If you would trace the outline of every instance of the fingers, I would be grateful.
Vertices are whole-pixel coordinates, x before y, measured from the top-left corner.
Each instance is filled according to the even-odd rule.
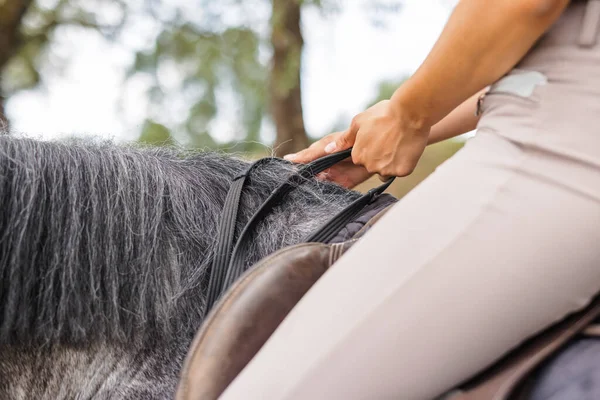
[[[373,174],[368,173],[364,168],[353,164],[350,162],[343,162],[345,163],[338,164],[318,175],[318,179],[332,182],[350,189],[370,178]]]
[[[359,120],[362,114],[358,114],[352,121],[350,128],[346,131],[333,133],[312,144],[310,147],[297,153],[284,156],[284,159],[292,162],[301,163],[307,163],[319,158],[335,152],[343,151],[353,146],[354,144],[359,127]]]
[[[328,154],[325,149],[329,144],[335,141],[335,139],[343,132],[336,132],[324,137],[318,141],[314,143],[306,149],[294,154],[289,154],[283,157],[289,161],[299,163],[308,163],[314,160],[324,156]]]
[[[356,138],[356,131],[351,128],[346,131],[342,132],[335,140],[330,142],[324,149],[325,153],[328,154],[345,150],[353,146]]]
[[[284,155],[284,159],[292,162],[301,163],[307,163],[332,153],[344,150],[352,147],[355,137],[350,130],[342,132],[337,132],[329,135],[314,143],[306,149],[294,154]]]

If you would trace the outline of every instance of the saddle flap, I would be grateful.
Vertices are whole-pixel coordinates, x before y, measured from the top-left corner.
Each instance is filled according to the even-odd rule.
[[[351,242],[330,245],[315,243],[301,244],[283,249],[262,260],[244,274],[226,293],[209,314],[195,338],[186,358],[179,382],[176,396],[178,400],[200,399],[205,400],[217,399],[259,350],[295,305],[311,287],[342,254],[351,246]]]

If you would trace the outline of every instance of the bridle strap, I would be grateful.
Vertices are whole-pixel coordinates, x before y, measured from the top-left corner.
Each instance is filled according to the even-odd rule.
[[[208,289],[207,300],[207,310],[211,308],[214,303],[219,297],[234,245],[234,238],[237,221],[238,210],[240,203],[242,192],[249,174],[252,169],[268,160],[268,158],[263,158],[253,163],[241,174],[234,178],[226,197],[220,219],[217,235],[215,254],[212,264]]]
[[[238,216],[238,211],[243,190],[250,176],[251,171],[260,165],[273,160],[272,158],[262,158],[253,163],[242,173],[234,178],[226,198],[220,220],[217,236],[215,255],[212,264],[211,272],[208,289],[206,311],[211,308],[224,290],[224,284],[228,279],[226,275],[229,270],[230,262],[234,249],[238,249],[240,241],[247,236],[249,231],[274,203],[280,199],[292,188],[303,180],[315,175],[334,165],[338,162],[350,156],[351,148],[349,150],[324,157],[302,166],[297,173],[289,177],[287,181],[277,187],[251,218],[244,228],[236,245],[234,238]]]
[[[352,148],[323,157],[301,167],[296,174],[291,175],[286,181],[276,188],[253,215],[244,227],[238,239],[234,245],[234,237],[239,205],[243,189],[252,170],[258,165],[272,158],[263,158],[250,165],[241,175],[235,177],[226,198],[220,222],[217,236],[216,253],[212,265],[207,298],[206,313],[210,310],[221,294],[229,288],[244,272],[246,258],[243,250],[249,236],[260,220],[292,189],[308,179],[351,156]],[[371,190],[349,205],[320,228],[304,240],[304,242],[318,242],[325,243],[332,239],[335,234],[351,221],[360,211],[391,184],[394,177],[382,185]]]

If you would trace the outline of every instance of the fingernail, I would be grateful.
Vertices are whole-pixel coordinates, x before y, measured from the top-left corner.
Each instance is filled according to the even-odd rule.
[[[336,150],[336,146],[337,147],[335,142],[330,142],[324,149],[324,150],[326,153],[330,153]]]
[[[294,152],[293,154],[290,154],[286,155],[283,157],[285,160],[292,161],[297,158],[297,156]]]

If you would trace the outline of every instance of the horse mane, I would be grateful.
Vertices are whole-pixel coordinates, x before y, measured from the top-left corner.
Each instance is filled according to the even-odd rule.
[[[0,345],[64,344],[74,346],[98,342],[161,344],[178,337],[190,339],[201,323],[209,271],[220,213],[231,179],[249,164],[245,161],[214,152],[192,152],[171,148],[145,148],[94,141],[48,142],[0,135],[0,334]],[[248,265],[285,245],[295,243],[358,196],[355,192],[311,179],[292,192],[257,229],[257,235],[249,251]],[[284,178],[296,170],[292,164],[274,159],[252,175],[252,185],[244,194],[240,208],[240,228],[253,211]]]

